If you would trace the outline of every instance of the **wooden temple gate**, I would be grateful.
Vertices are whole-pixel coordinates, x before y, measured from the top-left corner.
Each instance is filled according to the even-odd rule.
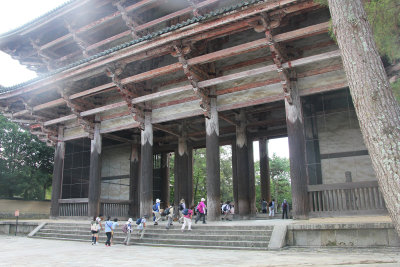
[[[28,24],[0,36],[0,49],[11,55],[29,68],[41,74],[38,78],[15,86],[0,88],[0,106],[1,112],[55,148],[51,216],[94,216],[100,213],[113,216],[129,216],[149,215],[154,198],[154,180],[159,180],[157,193],[164,203],[177,202],[183,197],[189,205],[193,204],[192,150],[206,147],[207,165],[207,200],[209,220],[219,220],[220,210],[219,145],[231,145],[233,158],[233,193],[237,213],[244,219],[255,215],[255,184],[252,141],[260,140],[262,198],[270,200],[266,142],[270,138],[288,136],[289,144],[294,218],[304,218],[318,214],[356,210],[385,210],[368,155],[363,143],[349,94],[338,48],[328,35],[330,17],[328,10],[310,0],[172,0],[87,0],[71,1]],[[169,200],[168,161],[167,153],[175,153],[175,200]],[[344,184],[345,172],[353,172],[354,182]],[[160,166],[155,168],[154,155],[160,155]]]

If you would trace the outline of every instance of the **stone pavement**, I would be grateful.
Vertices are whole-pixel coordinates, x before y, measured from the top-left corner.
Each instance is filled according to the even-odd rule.
[[[80,242],[37,239],[0,235],[0,241],[3,245],[0,251],[0,266],[104,266],[150,266],[155,267],[160,266],[165,267],[172,266],[176,267],[192,265],[199,266],[293,266],[348,266],[400,266],[400,249],[336,249],[332,248],[326,249],[305,249],[295,248],[278,251],[252,251],[197,249],[131,246],[116,245],[111,247],[105,247],[103,243],[93,247],[88,239],[88,243]]]

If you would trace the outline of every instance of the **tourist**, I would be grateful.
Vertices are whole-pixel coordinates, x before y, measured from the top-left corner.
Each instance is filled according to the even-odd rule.
[[[111,246],[112,229],[113,223],[110,216],[109,217],[108,215],[107,220],[105,223],[105,232],[107,237],[107,241],[106,241],[105,245],[109,247],[110,246]]]
[[[270,216],[274,217],[275,213],[275,203],[273,198],[272,200],[269,204],[269,216]]]
[[[97,243],[98,238],[98,234],[100,227],[100,226],[99,222],[98,222],[96,217],[93,217],[93,219],[91,223],[92,242],[92,245],[96,245]]]
[[[118,221],[118,220],[119,219],[115,218],[113,223],[112,226],[112,231],[111,244],[113,244],[113,240],[114,234],[116,227],[117,227],[119,226]]]
[[[185,222],[184,221],[184,214],[183,216],[182,211],[186,209],[185,200],[183,199],[180,200],[178,211],[179,209],[179,218],[178,222],[181,223]]]
[[[167,230],[169,229],[172,224],[173,226],[172,220],[173,222],[173,214],[174,210],[173,208],[173,204],[171,205],[165,210],[167,219],[168,220],[166,228]]]
[[[261,205],[262,203],[262,213],[266,214],[267,212],[267,206],[268,204],[266,200],[264,199],[263,198]]]
[[[191,231],[191,229],[192,219],[194,206],[193,206],[189,209],[184,209],[182,212],[182,213],[184,217],[184,221],[181,230],[183,232],[187,224],[188,226],[188,230]]]
[[[288,219],[288,204],[286,199],[285,198],[282,204],[282,219],[284,219],[286,213],[286,219]]]
[[[205,199],[203,198],[201,198],[201,200],[198,204],[196,208],[197,210],[197,214],[195,222],[195,225],[202,217],[203,223],[204,224],[206,224],[205,218],[206,210],[206,205],[204,203]]]
[[[144,217],[138,219],[136,222],[137,226],[138,224],[137,229],[138,230],[137,234],[140,235],[140,239],[142,239],[144,235],[145,231],[146,223],[148,216],[146,215],[142,216]]]
[[[158,221],[161,219],[160,208],[160,199],[156,199],[156,204],[153,205],[153,211],[155,216],[154,225],[158,225]]]
[[[231,221],[233,219],[229,218],[231,217],[231,210],[230,201],[227,201],[223,206],[222,204],[221,210],[223,215],[222,220],[227,220]]]
[[[127,222],[125,224],[123,228],[123,232],[126,234],[125,238],[123,242],[125,245],[129,245],[131,237],[132,229],[132,225],[133,221],[132,218],[129,218]]]

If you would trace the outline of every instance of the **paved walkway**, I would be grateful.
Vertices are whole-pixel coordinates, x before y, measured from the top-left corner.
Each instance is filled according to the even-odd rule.
[[[331,266],[400,266],[400,249],[302,249],[296,248],[279,251],[256,251],[222,250],[153,247],[116,245],[111,247],[106,247],[102,244],[94,247],[89,243],[65,241],[37,239],[0,235],[0,241],[2,245],[0,252],[0,266],[101,266],[150,266],[155,267],[160,266],[165,267],[172,266],[176,267],[192,265],[199,266],[210,266],[214,267],[225,266],[320,266],[326,267]]]

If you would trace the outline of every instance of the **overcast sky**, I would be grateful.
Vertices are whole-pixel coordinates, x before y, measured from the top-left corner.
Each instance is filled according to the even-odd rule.
[[[0,4],[0,35],[27,23],[53,9],[68,1],[62,0],[3,0]],[[24,66],[20,65],[18,61],[11,59],[11,57],[0,51],[0,85],[7,86],[11,86],[36,77],[35,73],[25,68]],[[287,138],[282,138],[278,139],[273,139],[269,141],[269,154],[271,157],[274,152],[279,156],[288,158],[288,147]],[[255,160],[259,160],[258,147],[258,142],[255,142],[254,147],[254,154]]]

